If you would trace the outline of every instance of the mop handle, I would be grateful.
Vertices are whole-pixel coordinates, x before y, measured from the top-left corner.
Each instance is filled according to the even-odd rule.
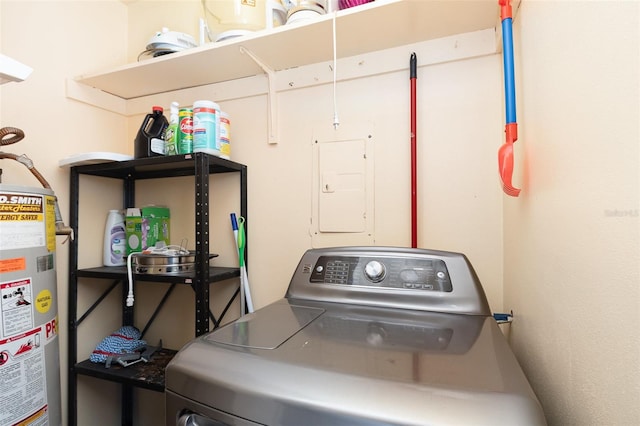
[[[230,218],[232,227],[232,231],[234,236],[234,241],[239,260],[240,276],[240,295],[241,315],[243,315],[245,311],[245,300],[246,300],[243,270],[242,265],[240,249],[238,243],[238,233],[239,235],[237,219],[235,213],[231,213]]]
[[[254,312],[252,299],[246,267],[245,260],[245,248],[246,244],[245,223],[245,218],[241,216],[238,219],[239,226],[238,233],[238,240],[240,263],[240,267],[243,279],[241,280],[244,288],[244,293],[246,300],[247,308],[250,313]]]
[[[506,123],[508,124],[517,122],[516,115],[515,83],[514,60],[512,21],[512,10],[510,0],[498,0],[501,7],[503,50],[504,76],[505,93]]]
[[[235,232],[239,231],[238,230],[238,228],[237,219],[235,213],[231,213],[230,216],[230,218],[232,226],[232,230]]]
[[[235,213],[231,213],[230,216],[231,224],[234,237],[234,241],[236,246],[236,250],[238,251],[239,259],[240,257],[239,236],[239,232],[237,219]],[[239,261],[239,266],[242,266],[243,261]]]
[[[244,217],[239,218],[238,236],[239,260],[239,264],[240,268],[245,267],[245,246],[246,242],[245,238],[244,221]]]

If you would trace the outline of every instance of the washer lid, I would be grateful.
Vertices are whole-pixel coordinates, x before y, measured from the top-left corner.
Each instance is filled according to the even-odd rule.
[[[283,299],[257,311],[241,325],[230,324],[191,342],[181,349],[166,368],[166,390],[203,406],[210,407],[263,425],[417,425],[427,424],[494,425],[498,424],[543,425],[544,417],[536,398],[496,322],[489,316],[464,315],[330,303]],[[271,336],[262,340],[258,330]]]
[[[261,309],[259,319],[255,313],[242,317],[235,322],[220,329],[215,333],[206,336],[205,340],[222,344],[257,349],[275,349],[322,314],[325,309],[285,304],[273,304]]]

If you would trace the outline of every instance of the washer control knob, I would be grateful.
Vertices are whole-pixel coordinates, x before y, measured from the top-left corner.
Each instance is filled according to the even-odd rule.
[[[369,262],[365,265],[364,272],[367,279],[375,283],[377,283],[383,280],[386,274],[385,266],[381,262],[373,260]]]

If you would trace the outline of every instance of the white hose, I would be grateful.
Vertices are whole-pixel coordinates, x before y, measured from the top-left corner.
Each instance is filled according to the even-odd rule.
[[[136,255],[140,254],[140,252],[135,252],[128,255],[127,260],[128,285],[128,294],[126,300],[126,307],[132,307],[134,303],[133,283],[132,264],[132,257]]]
[[[162,254],[172,256],[189,254],[189,251],[182,246],[172,245],[167,246],[160,242],[157,246],[148,248],[141,252],[136,252],[130,253],[127,257],[128,292],[126,300],[126,306],[131,308],[134,304],[133,280],[132,265],[132,257],[144,254]]]

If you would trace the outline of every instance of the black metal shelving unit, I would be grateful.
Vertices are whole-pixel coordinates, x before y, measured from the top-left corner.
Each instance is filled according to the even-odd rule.
[[[168,283],[168,288],[142,331],[143,335],[164,305],[176,285],[188,285],[193,288],[195,299],[195,337],[209,332],[212,324],[214,329],[218,327],[227,311],[240,292],[239,287],[216,318],[209,308],[209,284],[240,276],[239,268],[209,266],[209,179],[212,174],[225,173],[240,173],[240,213],[247,221],[247,166],[204,153],[195,153],[165,157],[154,157],[121,162],[114,162],[74,166],[70,172],[70,225],[76,235],[70,246],[69,265],[68,318],[68,425],[77,426],[77,375],[85,375],[120,383],[122,406],[121,425],[131,425],[133,414],[133,388],[137,387],[164,392],[164,368],[177,351],[166,349],[159,350],[149,363],[139,363],[125,368],[115,364],[109,368],[86,360],[79,362],[77,358],[77,337],[78,327],[107,296],[119,286],[122,290],[122,325],[133,325],[134,308],[125,306],[127,275],[126,267],[97,267],[78,270],[78,243],[82,230],[78,229],[80,176],[87,175],[121,180],[123,184],[123,208],[135,207],[135,182],[144,179],[193,176],[195,196],[195,272],[185,274],[155,275],[136,274],[135,281],[161,282]],[[78,293],[78,281],[83,278],[97,278],[113,281],[87,310],[79,315],[77,307]]]

